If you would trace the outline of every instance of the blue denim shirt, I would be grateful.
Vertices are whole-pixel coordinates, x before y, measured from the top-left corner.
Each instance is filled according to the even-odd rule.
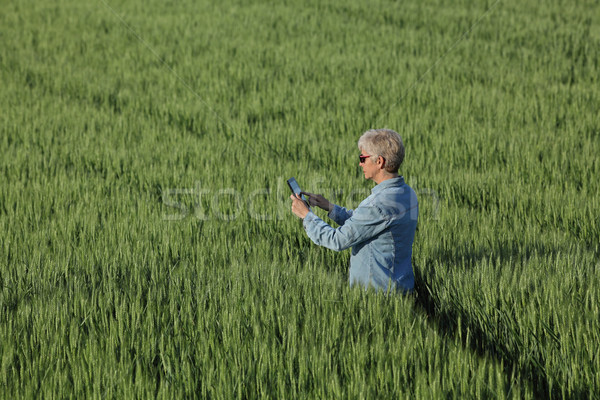
[[[348,210],[336,205],[328,216],[341,226],[336,229],[326,223],[312,212],[308,213],[303,222],[304,227],[310,239],[316,244],[339,252],[352,246],[349,277],[350,285],[360,284],[366,288],[372,286],[378,290],[396,289],[400,291],[411,291],[414,287],[414,277],[411,260],[412,249],[418,216],[418,202],[415,192],[404,181],[403,176],[383,181],[372,189],[371,194],[354,210]]]

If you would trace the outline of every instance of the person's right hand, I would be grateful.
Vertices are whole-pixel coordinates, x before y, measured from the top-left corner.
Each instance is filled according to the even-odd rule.
[[[330,202],[320,194],[314,194],[306,192],[302,192],[301,194],[306,196],[308,199],[308,203],[312,206],[316,206],[320,208],[329,212],[333,209],[334,204]]]

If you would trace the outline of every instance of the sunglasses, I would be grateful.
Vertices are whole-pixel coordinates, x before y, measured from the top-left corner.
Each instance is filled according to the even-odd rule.
[[[372,157],[369,155],[361,155],[363,154],[359,155],[359,157],[360,163],[364,163],[367,158]]]

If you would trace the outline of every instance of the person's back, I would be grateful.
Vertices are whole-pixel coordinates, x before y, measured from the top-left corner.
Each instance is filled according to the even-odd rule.
[[[408,292],[414,288],[414,276],[412,266],[412,249],[418,217],[418,203],[415,191],[405,183],[403,177],[399,177],[382,182],[373,189],[373,193],[358,206],[370,208],[374,215],[373,222],[378,218],[388,227],[372,238],[353,246],[350,270],[350,281],[351,285],[358,283],[366,287],[370,286],[385,290],[389,287]]]
[[[348,210],[335,205],[328,216],[344,228],[339,230],[337,234],[324,235],[316,238],[321,245],[339,251],[352,246],[349,281],[351,285],[360,284],[366,288],[370,286],[387,291],[388,287],[408,292],[414,288],[414,277],[411,260],[412,250],[418,215],[418,204],[416,194],[404,181],[403,177],[397,177],[382,182],[373,189],[371,194],[354,210]],[[309,237],[314,237],[309,225],[307,222]]]

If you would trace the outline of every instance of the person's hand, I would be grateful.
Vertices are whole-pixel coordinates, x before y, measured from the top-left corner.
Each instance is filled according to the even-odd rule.
[[[308,213],[310,211],[309,210],[305,203],[301,198],[299,195],[293,194],[289,197],[292,199],[292,212],[297,216],[302,219],[304,219]]]
[[[334,205],[321,195],[319,194],[314,194],[306,192],[302,192],[301,194],[307,196],[308,198],[308,203],[312,206],[316,206],[320,208],[329,212],[332,210]]]

